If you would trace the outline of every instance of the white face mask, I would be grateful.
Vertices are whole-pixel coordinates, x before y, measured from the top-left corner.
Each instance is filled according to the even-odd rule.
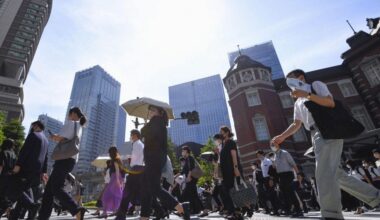
[[[288,86],[292,91],[297,90],[302,90],[308,92],[309,84],[306,83],[298,79],[292,78],[288,78],[287,77],[286,82]]]
[[[272,151],[276,152],[277,151],[277,147],[273,146],[270,147]]]

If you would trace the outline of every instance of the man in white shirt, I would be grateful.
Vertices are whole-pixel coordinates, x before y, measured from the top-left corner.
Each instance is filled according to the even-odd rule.
[[[272,142],[278,145],[282,143],[287,138],[291,136],[299,130],[303,124],[307,130],[311,131],[312,141],[314,147],[316,163],[316,180],[319,194],[318,194],[322,217],[326,220],[337,219],[343,219],[340,188],[375,208],[380,202],[380,191],[374,187],[361,181],[349,176],[340,168],[339,168],[343,146],[343,139],[324,139],[315,124],[312,116],[304,104],[307,101],[311,101],[319,105],[330,108],[335,108],[335,103],[333,98],[325,83],[318,81],[313,82],[312,85],[306,83],[305,75],[304,71],[297,69],[288,73],[287,78],[296,79],[300,81],[301,88],[293,88],[291,95],[297,99],[294,106],[294,122],[281,134],[273,138]],[[315,93],[312,93],[312,87],[313,89]]]
[[[270,188],[269,183],[270,179],[269,170],[270,166],[272,166],[272,162],[269,158],[265,157],[265,153],[261,150],[258,150],[256,153],[257,158],[260,159],[261,163],[260,165],[262,174],[264,181],[264,185],[263,189],[265,194],[267,193]],[[269,207],[265,204],[270,203],[270,198],[269,200],[268,196],[264,196],[261,198],[265,201],[262,203],[266,206],[262,207],[265,209],[265,213],[269,214],[270,212]]]
[[[120,204],[115,220],[125,220],[129,207],[129,203],[132,203],[136,207],[136,211],[140,205],[140,194],[142,182],[142,173],[138,174],[129,174],[125,185],[123,194],[123,198]],[[144,165],[144,155],[143,151],[144,149],[144,145],[141,140],[141,133],[137,130],[132,130],[130,133],[130,138],[132,142],[132,153],[129,161],[131,169],[135,171],[142,170]]]

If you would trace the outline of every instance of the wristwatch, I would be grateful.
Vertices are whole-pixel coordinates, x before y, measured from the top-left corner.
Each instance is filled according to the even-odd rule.
[[[311,99],[311,93],[309,92],[306,98],[309,100]]]

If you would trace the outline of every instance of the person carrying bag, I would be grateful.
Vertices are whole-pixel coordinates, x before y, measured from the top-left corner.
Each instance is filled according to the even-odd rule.
[[[50,218],[53,206],[54,197],[61,204],[78,220],[83,220],[85,212],[89,212],[84,207],[80,207],[75,201],[70,194],[65,191],[64,188],[65,179],[73,169],[78,159],[78,155],[80,146],[80,140],[83,126],[84,126],[87,120],[79,107],[74,107],[69,110],[68,117],[64,125],[59,134],[51,134],[50,138],[58,143],[53,153],[52,157],[55,161],[52,172],[46,185],[42,200],[42,204],[39,212],[38,219],[41,220],[47,220]]]
[[[343,219],[341,200],[341,189],[352,195],[371,206],[376,208],[380,203],[380,191],[373,186],[347,175],[340,167],[341,157],[343,149],[344,138],[352,137],[360,134],[363,130],[362,125],[352,118],[349,113],[345,110],[340,102],[334,99],[326,84],[319,81],[315,81],[310,84],[306,83],[306,75],[304,71],[298,69],[290,72],[286,75],[288,85],[292,90],[291,95],[297,99],[294,105],[294,122],[281,134],[271,139],[274,144],[279,145],[299,130],[303,124],[306,129],[310,131],[315,154],[316,166],[315,174],[318,190],[318,194],[322,218],[327,219]]]

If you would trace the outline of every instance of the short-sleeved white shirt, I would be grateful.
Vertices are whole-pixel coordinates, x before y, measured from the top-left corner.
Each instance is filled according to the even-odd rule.
[[[144,164],[144,152],[143,154],[144,148],[144,144],[139,140],[138,140],[134,142],[133,141],[132,148],[131,162],[130,165],[132,167],[137,165],[139,166],[143,166]]]
[[[310,101],[306,98],[298,98],[295,103],[294,106],[294,120],[301,120],[307,130],[310,130],[310,127],[315,123],[313,118],[311,114],[308,110],[306,106],[303,104],[307,101]],[[322,82],[318,81],[316,81],[312,83],[315,93],[319,96],[327,97],[328,96],[332,96],[330,92],[327,87],[327,85]],[[308,87],[306,92],[312,92],[311,89],[311,85],[306,86]]]
[[[261,164],[261,168],[264,179],[266,177],[269,177],[269,167],[272,165],[272,161],[269,159],[265,157],[262,161]]]
[[[79,122],[80,121],[74,121],[67,119],[66,120],[63,126],[58,135],[67,139],[72,139],[74,136],[75,124],[76,122],[77,130],[76,128],[77,135],[80,141],[82,133],[82,127]],[[78,154],[77,154],[71,157],[77,161],[78,159]]]

